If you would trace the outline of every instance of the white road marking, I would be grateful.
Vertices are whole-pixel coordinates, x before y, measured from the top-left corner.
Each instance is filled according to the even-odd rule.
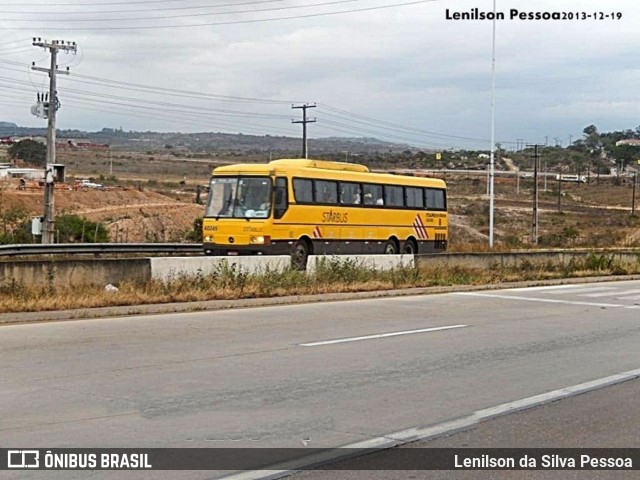
[[[396,336],[422,333],[439,331],[466,327],[469,325],[452,325],[448,326],[436,327],[414,330],[370,335],[366,336],[354,337],[307,343],[299,344],[301,346],[310,347],[327,345],[365,340],[376,339]]]
[[[367,454],[373,450],[383,450],[412,442],[429,440],[467,430],[481,422],[532,408],[638,378],[640,377],[640,368],[618,374],[537,395],[479,410],[468,415],[432,426],[424,427],[415,427],[384,435],[340,447],[331,451],[332,455],[329,459],[325,454],[311,455],[282,466],[274,466],[274,470],[250,471],[222,478],[229,480],[261,480],[282,478],[310,465],[318,466],[324,463],[331,463],[355,456],[353,452],[358,449],[368,449]],[[348,454],[340,456],[340,449],[345,449]]]
[[[604,308],[606,308],[640,309],[640,305],[631,305],[607,303],[588,302],[541,298],[510,295],[491,294],[487,293],[465,292],[458,292],[454,295],[476,296],[480,297],[495,298],[536,302],[561,304],[585,306],[590,306]]]
[[[548,292],[554,295],[564,294],[585,293],[589,293],[603,291],[613,291],[617,289],[614,287],[606,287],[583,287],[575,288],[570,290],[560,291]]]
[[[521,291],[541,291],[564,290],[569,290],[579,288],[585,288],[581,285],[554,285],[550,286],[526,287],[516,288],[512,288],[508,290],[511,291],[516,292]],[[558,292],[561,293],[566,293],[564,292]],[[605,288],[610,288],[609,286]]]
[[[640,293],[640,289],[633,289],[631,290],[617,291],[609,292],[605,292],[585,294],[579,295],[581,297],[590,297],[597,298],[595,297],[615,296],[619,296],[630,295]]]

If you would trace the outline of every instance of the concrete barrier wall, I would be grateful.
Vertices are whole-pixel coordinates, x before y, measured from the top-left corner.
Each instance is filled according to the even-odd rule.
[[[203,257],[181,257],[118,259],[44,260],[0,262],[0,286],[16,282],[31,286],[51,286],[106,285],[135,280],[146,281],[152,279],[165,281],[182,276],[206,275],[226,267],[254,273],[267,269],[281,271],[290,265],[290,256],[265,256]],[[348,255],[331,257],[309,256],[307,272],[314,273],[318,259],[325,258],[347,261],[381,270],[386,270],[401,266],[413,266],[417,268],[454,267],[483,269],[518,268],[528,265],[566,265],[573,261],[585,262],[589,256],[600,257],[620,265],[632,265],[637,267],[640,263],[640,250],[616,251],[546,251],[507,253],[464,253],[420,255]]]
[[[56,286],[104,285],[120,283],[123,279],[132,280],[146,280],[150,278],[150,266],[147,258],[138,259],[101,259],[30,261],[8,262],[0,262],[0,285],[5,285],[14,282],[30,286]]]
[[[544,251],[500,253],[460,253],[416,255],[416,268],[455,267],[478,269],[520,268],[524,265],[544,265],[550,263],[554,265],[567,265],[573,260],[583,262],[587,260],[589,256],[610,258],[614,262],[621,264],[637,265],[640,261],[640,250],[611,251],[603,250],[576,250],[572,251]]]
[[[309,256],[306,271],[311,274],[315,271],[317,263],[323,259],[336,259],[342,262],[352,262],[359,266],[369,267],[378,270],[390,270],[394,268],[406,266],[410,267],[414,267],[414,255],[381,255],[350,255],[328,256],[315,255]]]
[[[290,266],[291,262],[290,256],[237,256],[215,257],[211,256],[199,257],[165,257],[149,258],[151,278],[155,280],[165,281],[182,276],[207,275],[221,270],[225,264],[229,268],[255,273],[268,269],[277,271],[281,271]]]

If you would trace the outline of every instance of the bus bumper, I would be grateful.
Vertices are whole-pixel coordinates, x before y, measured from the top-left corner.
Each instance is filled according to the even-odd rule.
[[[227,256],[246,255],[289,255],[291,251],[292,242],[285,241],[283,242],[273,242],[269,245],[233,245],[229,244],[203,243],[203,247],[205,255]]]

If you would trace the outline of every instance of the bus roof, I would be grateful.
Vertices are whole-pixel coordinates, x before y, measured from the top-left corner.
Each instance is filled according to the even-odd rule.
[[[386,173],[372,173],[367,166],[353,163],[307,159],[278,159],[265,164],[237,164],[218,167],[214,169],[213,174],[232,175],[272,175],[287,172],[302,176],[308,176],[314,178],[332,178],[337,180],[357,182],[375,182],[393,184],[402,183],[406,185],[423,185],[428,184],[435,187],[445,188],[445,182],[438,178]]]
[[[301,169],[308,168],[330,170],[362,172],[369,172],[369,168],[364,165],[343,162],[305,159],[279,159],[271,161],[267,164],[237,164],[219,167],[214,170],[216,172],[234,172],[241,171],[254,173],[278,169]]]

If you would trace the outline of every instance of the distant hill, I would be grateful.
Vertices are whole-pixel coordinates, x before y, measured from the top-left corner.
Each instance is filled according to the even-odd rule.
[[[276,158],[287,156],[299,156],[301,148],[301,138],[267,135],[263,136],[214,132],[184,133],[136,132],[106,128],[96,132],[88,132],[77,130],[58,130],[57,134],[58,140],[71,139],[106,144],[115,150],[152,151],[163,151],[172,150],[196,153],[202,152],[246,155],[270,153]],[[411,148],[407,145],[391,143],[373,138],[363,138],[330,137],[308,140],[309,151],[316,155],[326,154],[343,155],[351,155],[381,153],[395,153],[404,151]],[[46,128],[34,128],[20,127],[9,122],[0,122],[0,136],[46,136]]]

